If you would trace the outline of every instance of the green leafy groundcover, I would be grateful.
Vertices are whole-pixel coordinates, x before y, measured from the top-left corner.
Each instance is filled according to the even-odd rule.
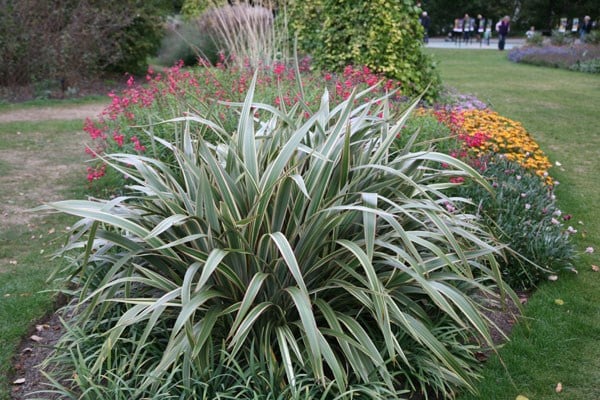
[[[246,100],[228,104],[238,123],[233,131],[225,128],[219,115],[200,99],[195,109],[160,126],[172,135],[169,141],[152,134],[152,127],[133,144],[159,150],[104,154],[102,161],[128,179],[126,194],[108,200],[62,201],[46,207],[81,217],[62,255],[73,258],[70,266],[56,274],[74,287],[74,316],[53,360],[55,385],[63,394],[80,398],[220,398],[285,399],[404,398],[416,393],[451,397],[458,390],[472,390],[478,367],[474,353],[492,345],[484,309],[490,300],[514,295],[503,283],[496,257],[498,245],[472,215],[448,211],[447,203],[461,204],[462,199],[448,197],[452,177],[469,177],[492,190],[470,166],[448,155],[430,151],[412,151],[416,138],[399,147],[396,141],[415,103],[404,105],[409,109],[393,113],[389,95],[378,96],[372,88],[350,92],[346,99],[332,103],[326,90],[312,108],[301,97],[287,105],[281,92],[279,106],[253,102],[259,75],[248,82]]]

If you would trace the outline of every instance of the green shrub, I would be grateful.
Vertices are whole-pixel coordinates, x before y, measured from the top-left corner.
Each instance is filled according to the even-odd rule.
[[[39,81],[64,79],[71,84],[109,71],[143,73],[146,68],[146,58],[157,50],[162,33],[163,16],[171,10],[172,3],[165,0],[139,1],[129,0],[105,2],[84,2],[73,0],[53,2],[39,0],[23,1],[7,0],[2,2],[0,13],[0,52],[2,59],[0,66],[0,85],[28,84]]]
[[[571,65],[570,69],[576,71],[588,73],[600,73],[600,58],[589,60],[583,61],[579,61],[575,64]]]
[[[198,17],[204,13],[211,7],[221,7],[227,4],[227,0],[184,0],[183,5],[181,11],[182,15],[187,19],[193,19]]]
[[[158,60],[161,65],[170,67],[182,60],[186,66],[192,66],[197,65],[200,58],[215,66],[219,60],[218,53],[218,47],[215,43],[209,32],[203,31],[201,26],[195,21],[184,21],[171,28],[162,40],[158,55]]]
[[[556,31],[552,31],[551,37],[550,39],[550,43],[555,46],[563,46],[571,44],[574,41],[572,37],[567,34],[563,32],[561,32],[554,30]]]
[[[433,116],[429,114],[412,115],[406,122],[395,144],[399,149],[410,145],[414,151],[426,151],[435,148],[436,151],[451,155],[451,151],[458,147],[457,141],[451,130],[447,126],[440,122]],[[410,142],[417,139],[414,143]]]
[[[593,30],[588,34],[586,34],[584,38],[584,42],[589,44],[600,45],[600,30],[596,29],[597,30]]]
[[[72,386],[59,390],[77,392],[77,398],[206,398],[301,399],[402,398],[406,391],[448,397],[459,387],[472,389],[478,365],[473,352],[492,343],[483,313],[484,297],[504,294],[492,239],[467,215],[447,211],[447,201],[461,202],[444,195],[450,185],[439,182],[447,176],[468,176],[485,183],[469,166],[445,154],[392,148],[408,114],[390,115],[386,97],[362,101],[368,90],[330,107],[328,93],[323,94],[314,114],[297,101],[291,107],[252,103],[255,81],[251,81],[245,102],[232,106],[240,112],[236,132],[223,131],[216,115],[202,114],[179,119],[174,145],[155,138],[172,153],[171,164],[146,156],[120,153],[105,156],[113,168],[130,177],[132,194],[110,200],[62,201],[45,207],[81,217],[64,252],[74,262],[62,272],[75,287],[77,311],[57,355],[56,383],[65,380]],[[219,139],[216,146],[193,132],[211,130]]]
[[[527,38],[525,42],[529,45],[536,46],[543,46],[544,38],[541,34],[536,32],[532,36]]]
[[[467,184],[459,186],[458,195],[470,198],[478,208],[474,211],[481,215],[485,223],[500,241],[509,245],[503,259],[498,259],[502,267],[502,277],[514,289],[530,289],[549,275],[563,269],[572,268],[576,250],[570,238],[571,229],[566,229],[562,222],[570,217],[563,218],[555,200],[552,189],[543,183],[539,176],[516,163],[507,161],[501,156],[494,156],[485,163],[486,167],[483,174],[495,189],[494,193],[487,192],[477,184]]]
[[[403,83],[403,93],[407,95],[421,94],[430,83],[432,88],[427,95],[434,96],[439,84],[439,77],[430,58],[422,52],[421,40],[423,33],[418,17],[419,10],[411,0],[382,0],[362,2],[359,8],[354,2],[338,0],[317,0],[297,1],[290,3],[290,27],[292,35],[297,34],[300,49],[311,55],[318,66],[327,70],[341,70],[348,65],[365,65],[374,70]]]

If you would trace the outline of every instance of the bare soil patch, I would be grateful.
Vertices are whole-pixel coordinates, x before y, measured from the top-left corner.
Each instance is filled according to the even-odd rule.
[[[81,132],[69,133],[69,141],[62,138],[44,148],[38,149],[17,149],[0,150],[0,160],[4,166],[8,166],[9,172],[0,175],[0,222],[1,226],[18,225],[25,225],[38,216],[28,209],[52,201],[60,199],[61,193],[73,179],[83,175],[85,171],[83,161],[85,133]],[[73,154],[73,158],[80,161],[75,165],[67,159],[66,154]],[[23,133],[22,135],[31,137],[36,134]]]
[[[41,365],[44,361],[53,352],[56,345],[64,333],[64,327],[60,319],[61,317],[59,311],[46,316],[35,324],[30,330],[27,336],[23,340],[15,357],[13,366],[15,373],[13,380],[22,379],[21,383],[13,385],[11,393],[11,400],[25,400],[32,397],[32,394],[49,389],[47,385],[48,382],[42,372]],[[61,399],[60,395],[49,393],[41,393],[34,397],[50,400]]]
[[[0,123],[23,121],[65,120],[72,120],[90,118],[99,115],[105,106],[104,104],[87,104],[67,107],[42,107],[30,108],[6,111],[0,111]]]

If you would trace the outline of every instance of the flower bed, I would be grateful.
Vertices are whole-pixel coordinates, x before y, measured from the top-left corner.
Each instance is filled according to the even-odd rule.
[[[520,123],[502,116],[470,98],[454,98],[453,104],[428,110],[421,110],[419,115],[432,115],[452,132],[457,145],[449,150],[450,154],[471,164],[487,179],[495,190],[491,192],[460,177],[449,179],[457,185],[455,195],[472,199],[473,204],[460,211],[474,213],[480,216],[483,222],[501,242],[509,246],[500,260],[504,280],[514,288],[530,289],[544,279],[560,270],[572,268],[576,254],[575,247],[570,237],[575,231],[571,226],[567,226],[570,217],[562,214],[556,203],[553,187],[559,183],[548,174],[552,164],[536,142]],[[455,209],[455,204],[449,204],[449,208]]]
[[[513,161],[538,175],[551,185],[553,181],[548,172],[552,164],[535,141],[519,122],[506,118],[491,110],[487,109],[442,108],[432,111],[436,118],[448,126],[463,143],[462,147],[453,152],[456,157],[476,159],[494,154],[503,154],[508,161]]]
[[[518,47],[511,50],[508,54],[509,60],[519,63],[523,63],[541,66],[569,69],[583,72],[600,73],[600,68],[595,67],[600,61],[600,45],[580,44],[581,45],[559,46],[551,45]]]
[[[93,142],[85,150],[92,158],[105,153],[118,152],[144,153],[149,147],[152,135],[168,140],[175,140],[176,130],[170,125],[160,125],[164,120],[188,114],[207,116],[216,115],[222,128],[229,133],[237,129],[237,114],[230,104],[242,101],[254,74],[251,68],[226,67],[223,58],[216,68],[206,66],[193,69],[183,69],[180,63],[162,72],[149,70],[143,85],[135,82],[133,76],[128,79],[128,88],[119,93],[110,93],[111,103],[96,120],[87,119],[83,127]],[[385,78],[366,67],[347,66],[341,74],[311,72],[310,59],[303,59],[297,66],[303,80],[298,81],[294,66],[278,63],[272,66],[264,66],[258,69],[255,92],[256,98],[278,107],[287,108],[297,104],[305,108],[304,117],[308,118],[316,110],[323,89],[327,87],[331,103],[336,104],[348,98],[353,91],[362,91],[373,85],[380,84],[369,96],[362,97],[360,101],[367,102],[372,98],[394,90],[394,99],[402,100],[399,82]],[[87,178],[91,183],[106,175],[106,167],[102,161],[88,168]],[[397,108],[402,106],[403,101],[393,101],[390,106]],[[259,117],[258,110],[255,116]]]
[[[85,301],[62,345],[64,349],[82,349],[83,355],[60,351],[54,361],[62,366],[56,381],[75,375],[87,378],[77,389],[101,397],[109,392],[130,391],[140,397],[177,391],[177,398],[230,396],[289,398],[304,392],[307,398],[352,398],[359,392],[370,398],[394,398],[434,393],[447,398],[474,384],[479,366],[474,353],[493,345],[484,313],[490,299],[517,298],[505,282],[520,288],[530,287],[548,274],[569,264],[573,248],[555,203],[547,158],[521,125],[487,109],[477,99],[461,97],[462,104],[409,112],[416,104],[401,97],[397,84],[360,67],[347,67],[342,74],[314,73],[306,62],[296,69],[280,63],[254,73],[248,68],[172,68],[163,73],[149,73],[143,87],[131,80],[125,92],[111,95],[113,101],[97,121],[87,120],[86,129],[95,143],[87,152],[100,157],[88,179],[101,184],[109,171],[116,171],[120,187],[129,181],[128,194],[104,201],[61,202],[48,206],[80,217],[65,252],[84,250],[62,272]],[[128,373],[143,368],[150,374]]]

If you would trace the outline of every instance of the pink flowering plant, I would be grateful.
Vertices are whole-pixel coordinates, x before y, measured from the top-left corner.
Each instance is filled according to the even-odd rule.
[[[87,180],[93,183],[107,174],[105,164],[99,156],[111,153],[143,154],[151,150],[153,156],[163,160],[167,153],[162,146],[151,138],[156,137],[172,142],[182,133],[183,122],[162,123],[186,115],[195,115],[205,118],[214,116],[225,132],[231,133],[237,129],[238,109],[231,106],[242,101],[255,72],[249,65],[239,67],[222,57],[215,67],[202,62],[200,67],[186,69],[181,62],[161,72],[150,69],[142,82],[138,82],[132,77],[128,78],[126,89],[119,93],[110,93],[111,102],[96,119],[86,119],[83,129],[89,134],[91,141],[85,151],[93,158],[98,158],[87,170]],[[327,86],[331,103],[335,105],[349,98],[353,91],[359,92],[375,85],[379,85],[370,95],[361,97],[357,102],[367,102],[376,96],[396,91],[389,102],[392,114],[406,105],[406,98],[402,97],[399,82],[385,78],[366,67],[347,66],[341,74],[312,71],[310,59],[306,58],[299,61],[297,66],[277,62],[272,65],[258,67],[255,92],[256,100],[284,110],[298,105],[304,109],[303,118],[307,119],[316,111],[323,88]],[[202,134],[210,141],[218,140],[213,133],[206,129]],[[254,115],[257,120],[261,118],[260,111],[256,110]],[[117,185],[123,185],[122,179],[117,179]]]
[[[494,156],[487,160],[485,170],[481,173],[490,183],[495,190],[490,193],[473,184],[460,185],[457,189],[457,195],[473,199],[473,212],[478,213],[498,238],[509,246],[504,255],[505,259],[500,261],[504,278],[514,289],[529,289],[545,278],[562,270],[571,270],[578,253],[572,237],[578,232],[571,227],[570,214],[562,213],[557,204],[553,187],[544,184],[535,173],[514,162],[508,160],[502,156]]]
[[[503,278],[515,289],[530,289],[543,279],[565,269],[572,269],[577,253],[573,238],[577,232],[569,223],[570,215],[562,214],[556,203],[554,188],[558,183],[549,176],[550,162],[530,135],[516,122],[500,116],[474,97],[449,92],[445,103],[430,109],[420,109],[415,120],[426,130],[434,129],[451,139],[443,142],[443,151],[466,162],[479,172],[492,185],[492,192],[462,176],[452,176],[447,179],[456,185],[454,194],[458,197],[470,199],[471,204],[461,207],[449,200],[446,206],[450,212],[471,213],[479,216],[482,222],[506,247],[498,261],[502,267]],[[431,121],[426,129],[424,122],[431,118],[445,128],[435,128]]]

